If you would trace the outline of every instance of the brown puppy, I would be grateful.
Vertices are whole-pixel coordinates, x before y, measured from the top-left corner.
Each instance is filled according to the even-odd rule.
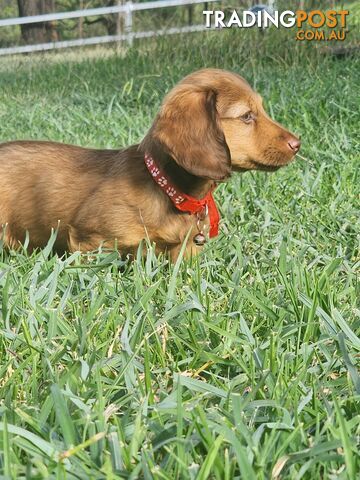
[[[175,259],[187,234],[191,230],[186,255],[196,254],[200,247],[193,242],[194,234],[203,233],[209,220],[206,210],[197,215],[178,210],[169,195],[156,183],[144,161],[145,152],[151,157],[167,181],[181,193],[201,200],[219,182],[229,178],[232,171],[260,170],[273,171],[289,163],[300,148],[299,139],[268,117],[263,108],[261,97],[237,74],[215,69],[204,69],[187,76],[167,94],[152,126],[142,142],[123,150],[104,150],[88,149],[51,142],[23,141],[0,144],[0,235],[8,247],[16,248],[23,242],[28,230],[31,248],[42,247],[47,243],[52,229],[59,228],[55,248],[59,251],[73,250],[92,251],[103,245],[110,248],[118,248],[121,253],[133,253],[142,239],[147,238],[156,243],[158,251],[167,251]]]

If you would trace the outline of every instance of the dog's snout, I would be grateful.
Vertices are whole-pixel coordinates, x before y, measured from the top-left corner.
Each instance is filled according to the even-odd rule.
[[[295,137],[291,137],[288,141],[288,145],[291,150],[295,153],[296,153],[299,151],[301,144],[301,140]]]

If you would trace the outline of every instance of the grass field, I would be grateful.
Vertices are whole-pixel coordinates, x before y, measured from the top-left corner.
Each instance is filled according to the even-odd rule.
[[[235,176],[215,192],[222,215],[221,236],[209,243],[199,259],[172,265],[152,254],[129,263],[114,253],[100,253],[87,263],[76,253],[64,259],[51,256],[51,247],[31,256],[23,252],[0,252],[0,468],[4,479],[219,479],[359,479],[360,397],[359,213],[360,209],[358,57],[340,59],[319,53],[313,44],[296,44],[289,32],[262,35],[233,31],[152,42],[122,54],[103,49],[83,56],[79,53],[2,59],[0,66],[0,141],[26,138],[47,139],[98,147],[121,147],[139,141],[147,130],[165,92],[184,75],[203,66],[226,68],[241,73],[264,97],[267,110],[279,121],[302,136],[302,158],[275,174],[251,173]]]

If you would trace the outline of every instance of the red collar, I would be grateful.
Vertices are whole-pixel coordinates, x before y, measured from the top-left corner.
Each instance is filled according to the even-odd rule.
[[[178,210],[194,215],[197,215],[198,219],[204,220],[207,214],[209,215],[210,228],[209,235],[210,237],[214,237],[218,235],[218,229],[220,217],[215,201],[212,194],[213,189],[209,191],[205,197],[201,199],[197,199],[179,191],[160,167],[156,163],[154,159],[147,152],[145,155],[145,164],[150,173],[155,181],[167,195]]]

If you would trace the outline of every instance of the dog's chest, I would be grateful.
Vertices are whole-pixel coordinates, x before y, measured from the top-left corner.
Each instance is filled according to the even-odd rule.
[[[203,246],[209,239],[210,222],[207,212],[203,212],[202,214],[189,214],[185,213],[173,215],[167,224],[162,230],[163,238],[166,242],[173,245],[176,244],[182,244],[187,238],[187,244],[191,243],[198,247]]]

